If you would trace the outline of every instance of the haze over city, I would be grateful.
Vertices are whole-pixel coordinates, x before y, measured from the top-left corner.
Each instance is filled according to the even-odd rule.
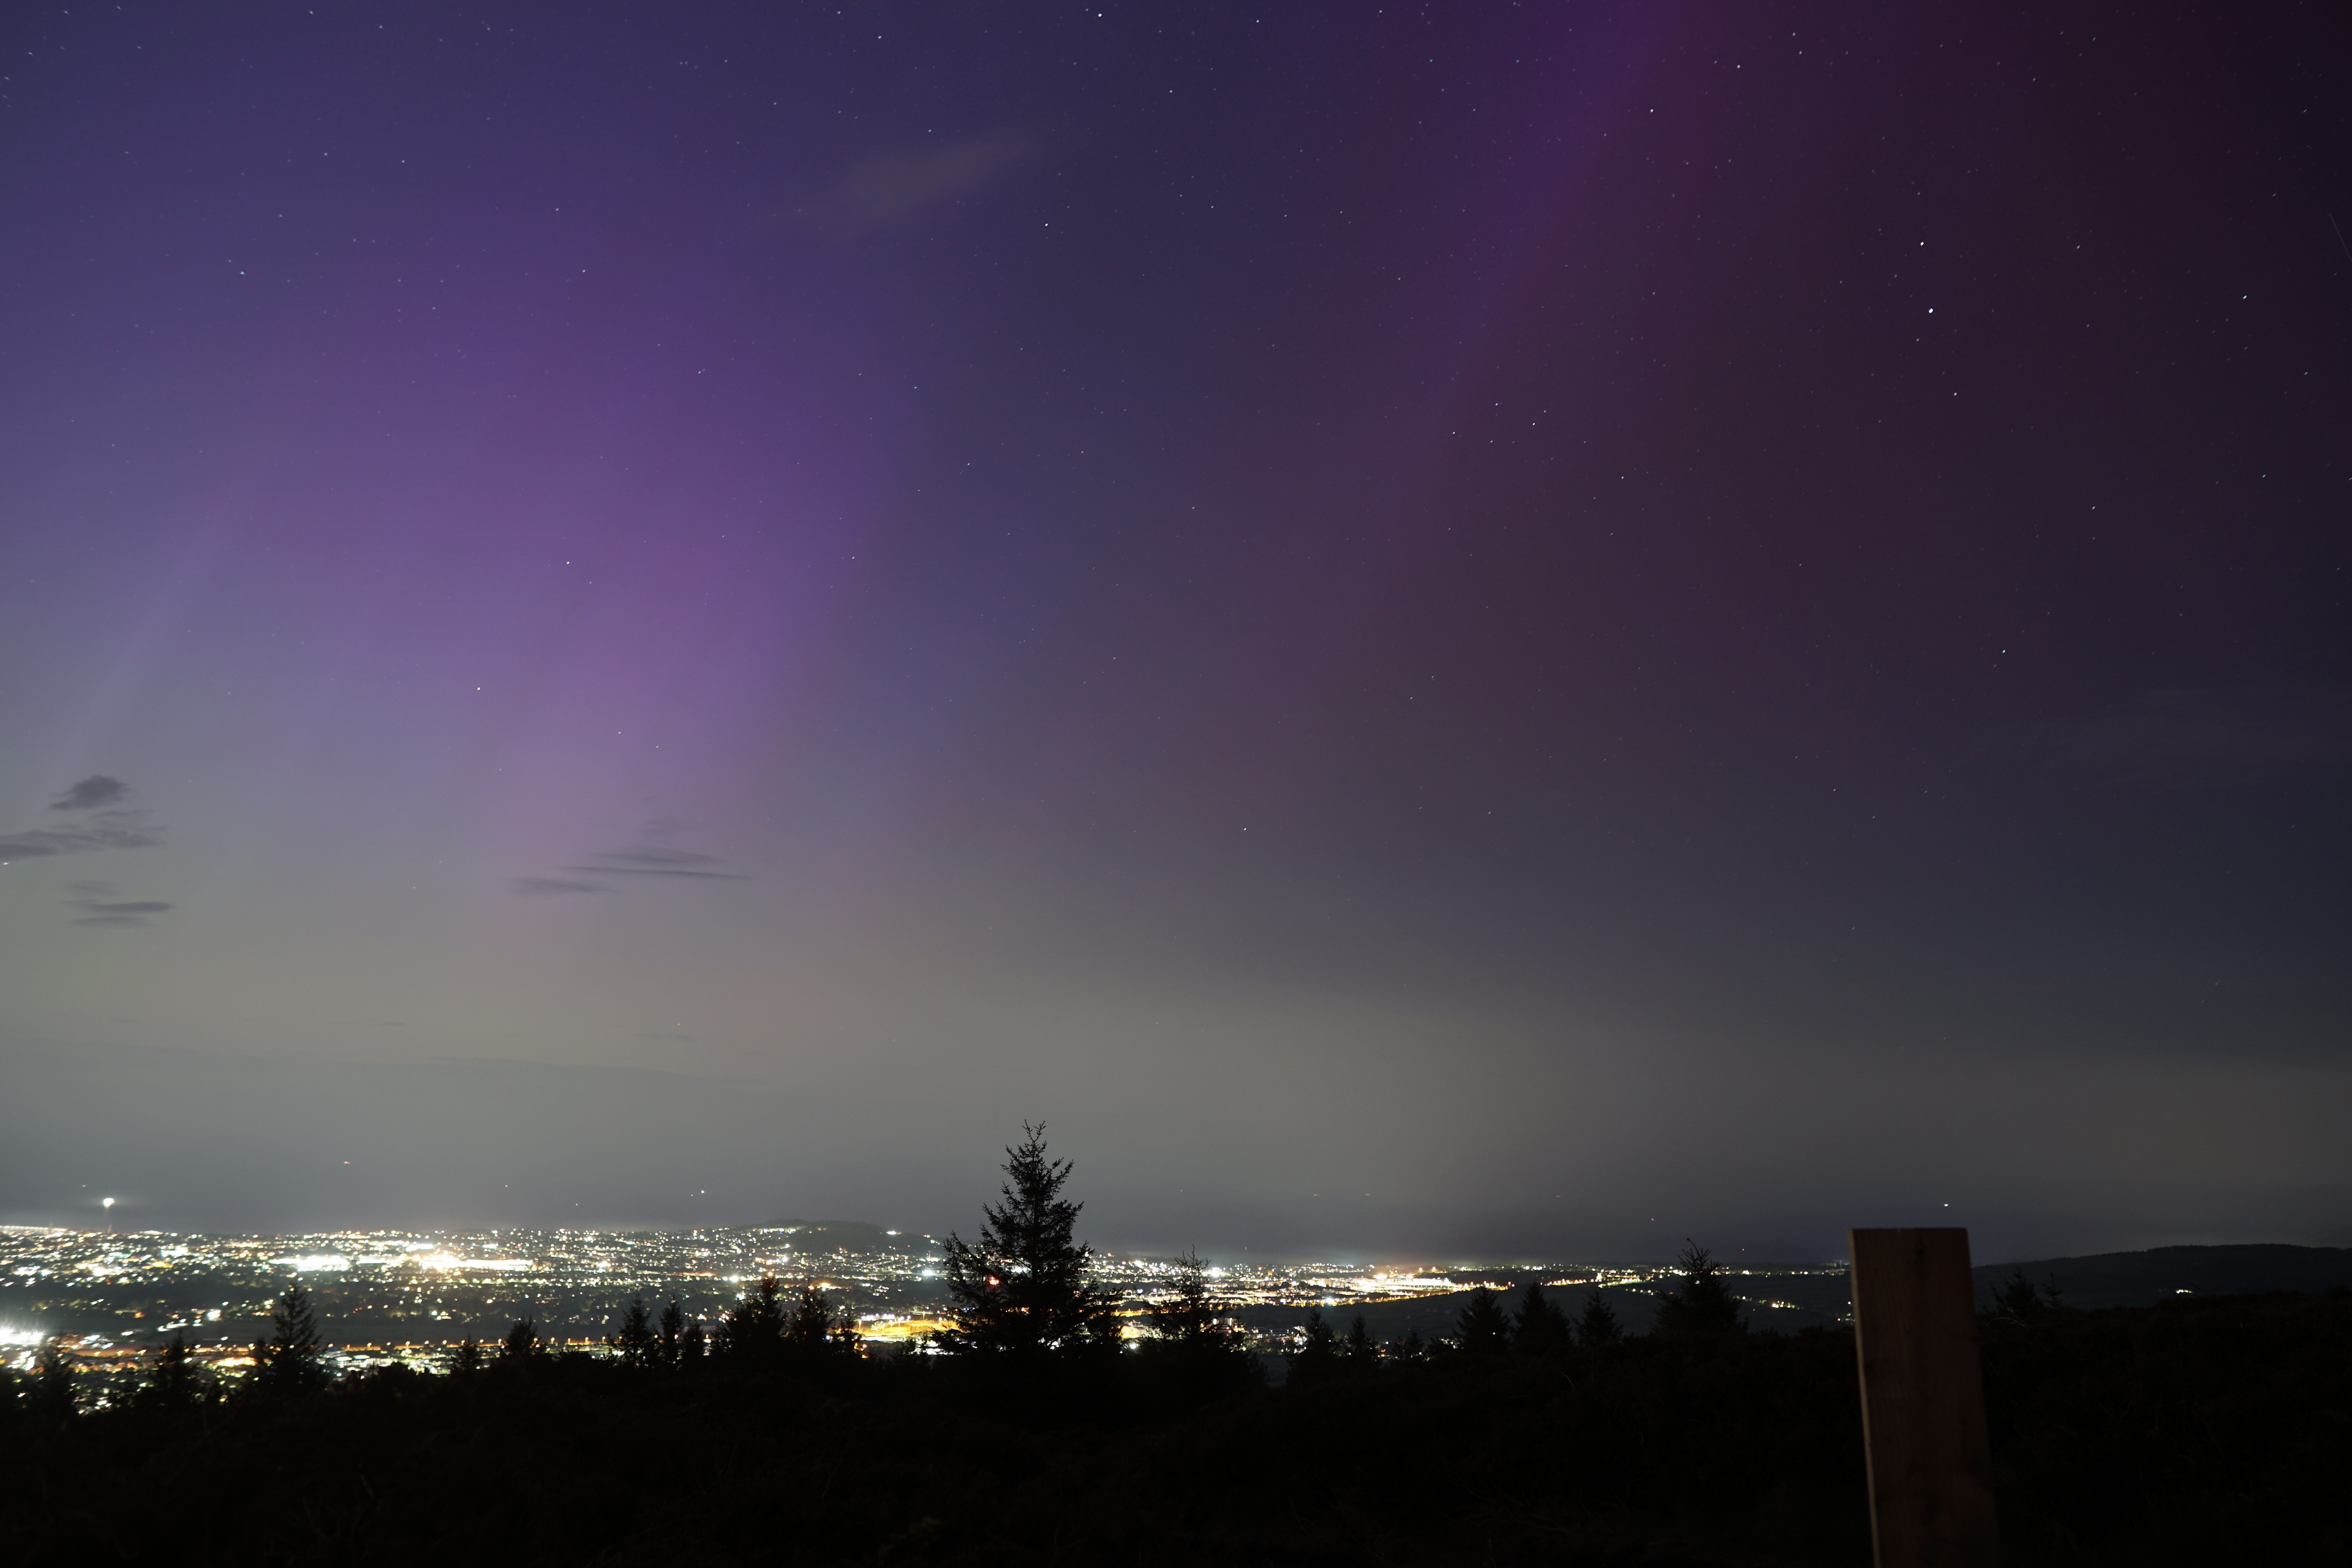
[[[229,1232],[730,1226],[809,1215],[968,1232],[1024,1121],[1045,1123],[1098,1244],[1263,1259],[1665,1258],[1693,1237],[1727,1257],[1834,1258],[1849,1226],[1966,1225],[1980,1260],[2202,1242],[2352,1243],[2347,584],[2352,292],[2341,76],[2290,20],[1978,6],[591,7],[131,5],[10,13],[0,89],[0,1224]]]

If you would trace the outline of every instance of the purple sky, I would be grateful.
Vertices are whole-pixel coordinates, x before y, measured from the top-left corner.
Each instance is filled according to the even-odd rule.
[[[1968,1223],[1982,1254],[2352,1234],[2351,638],[2352,246],[2342,37],[2321,5],[2152,16],[2146,7],[1279,6],[163,5],[10,10],[0,92],[0,1217],[177,1226],[668,1224],[822,1214],[967,1230],[1024,1117],[1077,1160],[1089,1233],[1118,1246],[1409,1257],[1837,1251],[1848,1224]]]

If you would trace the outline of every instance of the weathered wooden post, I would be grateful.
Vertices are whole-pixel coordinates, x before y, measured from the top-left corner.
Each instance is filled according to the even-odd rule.
[[[1877,1568],[1998,1568],[1999,1552],[1967,1232],[1961,1228],[1850,1230],[1851,1279]]]

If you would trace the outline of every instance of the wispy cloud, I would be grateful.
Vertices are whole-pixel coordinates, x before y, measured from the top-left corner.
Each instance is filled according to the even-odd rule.
[[[121,804],[131,798],[131,791],[120,780],[103,774],[89,776],[69,786],[51,805],[49,809],[84,815],[70,826],[0,835],[0,862],[151,846],[162,842],[163,834],[142,809]]]
[[[128,797],[130,792],[128,786],[121,781],[108,775],[95,773],[70,785],[51,805],[52,810],[80,811],[113,805]]]
[[[542,898],[618,892],[615,881],[651,879],[683,881],[740,881],[751,879],[747,874],[734,870],[719,857],[667,845],[643,842],[584,855],[581,863],[558,868],[562,875],[515,877],[509,888],[520,897]],[[676,818],[656,818],[640,830],[648,838],[674,836],[690,830],[693,825]]]
[[[117,898],[114,886],[105,883],[84,883],[75,885],[79,897],[68,900],[70,906],[85,911],[70,922],[76,925],[107,927],[140,927],[151,923],[148,917],[171,911],[175,906],[168,901],[150,900],[123,900]]]
[[[588,875],[611,875],[733,880],[749,879],[742,874],[723,869],[724,862],[717,857],[659,846],[643,846],[588,855],[590,864],[565,868],[569,871]]]
[[[851,164],[828,186],[800,206],[795,216],[804,224],[837,239],[854,238],[898,223],[929,208],[975,193],[1041,151],[1041,141],[1031,132],[1006,130],[932,147],[870,154]]]
[[[162,841],[161,831],[140,820],[107,821],[103,817],[88,826],[59,830],[39,830],[0,836],[0,861],[154,845]],[[141,814],[122,813],[124,818],[135,818]]]

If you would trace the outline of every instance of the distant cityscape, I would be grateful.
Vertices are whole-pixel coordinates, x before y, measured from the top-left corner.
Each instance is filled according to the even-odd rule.
[[[102,1389],[179,1332],[220,1375],[237,1376],[285,1289],[299,1281],[314,1299],[333,1369],[351,1373],[390,1364],[442,1372],[464,1342],[495,1343],[517,1319],[533,1320],[543,1343],[598,1354],[634,1296],[656,1308],[674,1300],[708,1328],[761,1277],[817,1285],[856,1314],[860,1334],[877,1351],[924,1340],[946,1323],[945,1250],[938,1237],[857,1222],[787,1220],[771,1225],[658,1232],[513,1229],[470,1233],[367,1230],[288,1236],[131,1233],[0,1226],[0,1362],[28,1368],[45,1343],[57,1345]],[[1307,1311],[1318,1310],[1341,1325],[1360,1311],[1381,1337],[1412,1321],[1423,1334],[1445,1332],[1459,1294],[1482,1284],[1499,1289],[1605,1290],[1622,1314],[1646,1319],[1646,1297],[1665,1268],[1657,1263],[1456,1263],[1401,1269],[1353,1264],[1212,1264],[1205,1270],[1213,1298],[1256,1352],[1282,1354],[1297,1345]],[[1729,1268],[1728,1280],[1759,1323],[1790,1328],[1838,1321],[1845,1315],[1844,1265],[1823,1264]],[[1181,1266],[1173,1258],[1098,1255],[1095,1281],[1118,1296],[1129,1335],[1148,1334],[1148,1315],[1170,1295]]]

